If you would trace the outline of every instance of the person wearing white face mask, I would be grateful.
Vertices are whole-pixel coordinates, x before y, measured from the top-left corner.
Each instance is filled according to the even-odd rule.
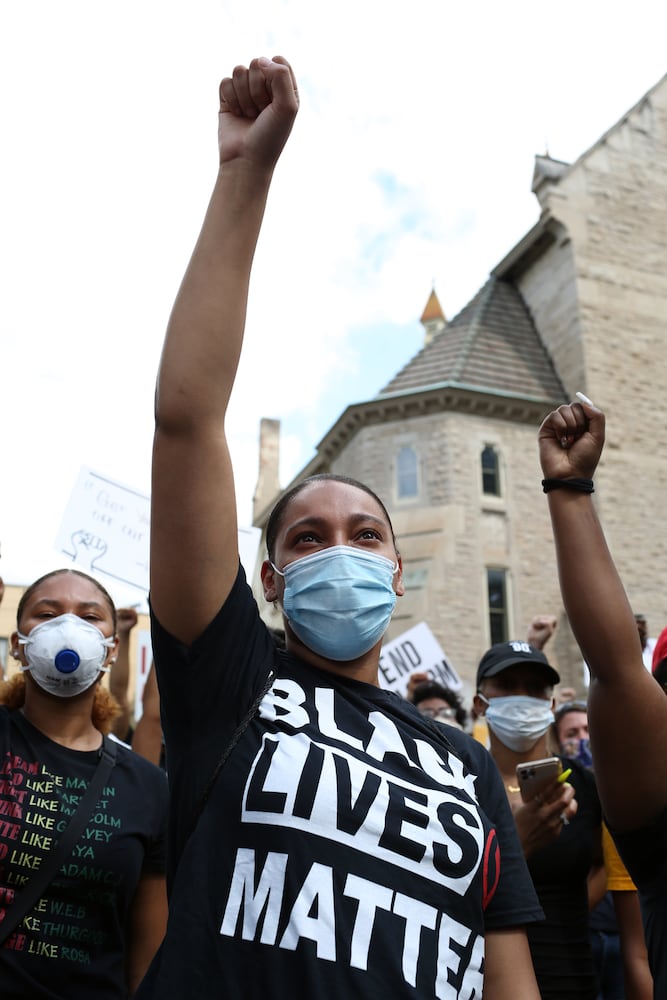
[[[428,719],[404,698],[379,686],[381,646],[397,599],[404,594],[402,567],[388,512],[378,497],[360,482],[338,474],[311,476],[282,495],[269,518],[261,577],[265,599],[282,609],[286,642],[278,644],[264,622],[238,559],[237,505],[224,421],[242,345],[250,268],[274,168],[298,111],[295,76],[284,58],[256,58],[223,79],[220,90],[219,169],[203,227],[171,314],[158,377],[151,500],[151,587],[152,634],[171,792],[169,925],[166,938],[135,1000],[219,1000],[281,1000],[295,996],[469,1000],[471,996],[500,1000],[539,1000],[524,925],[541,916],[500,778],[487,752],[464,733]],[[303,342],[291,361],[304,378],[318,361],[316,346]]]
[[[108,736],[117,706],[100,682],[113,664],[118,642],[115,607],[107,591],[94,579],[76,570],[57,570],[37,580],[23,594],[17,610],[17,629],[11,637],[11,652],[18,669],[0,688],[0,997],[12,1000],[123,1000],[133,994],[164,933],[167,914],[165,856],[168,791],[164,772]]]
[[[565,758],[563,766],[572,771],[565,783],[555,779],[539,796],[526,803],[522,802],[516,765],[552,756],[548,736],[554,720],[553,689],[561,679],[542,651],[521,640],[495,644],[484,654],[477,669],[475,711],[487,718],[491,752],[502,776],[528,866],[545,915],[545,921],[528,926],[528,938],[542,1000],[596,1000],[597,988],[590,943],[588,913],[604,895],[605,885],[601,841],[601,813],[593,775],[577,762]]]

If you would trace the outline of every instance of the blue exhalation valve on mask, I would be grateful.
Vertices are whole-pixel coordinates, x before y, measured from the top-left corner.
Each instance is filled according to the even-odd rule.
[[[74,650],[65,648],[59,651],[54,658],[54,663],[57,670],[61,673],[68,674],[77,669],[81,662],[79,654]]]

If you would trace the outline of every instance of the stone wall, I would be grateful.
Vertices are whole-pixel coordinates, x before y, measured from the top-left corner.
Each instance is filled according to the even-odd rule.
[[[559,359],[562,377],[570,393],[581,388],[607,413],[607,444],[595,491],[604,527],[633,607],[646,613],[651,634],[656,636],[667,622],[667,528],[664,517],[667,476],[667,395],[661,381],[667,366],[667,78],[572,166],[549,196],[546,210],[568,230],[575,272],[581,344],[579,350],[585,369],[571,381],[571,374]],[[563,306],[555,287],[551,307],[555,315]],[[549,343],[547,322],[538,327]],[[542,294],[541,312],[549,297]]]

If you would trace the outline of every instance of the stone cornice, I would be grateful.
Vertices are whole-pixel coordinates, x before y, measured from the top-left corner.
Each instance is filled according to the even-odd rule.
[[[370,400],[348,406],[317,445],[316,454],[285,488],[285,491],[309,476],[329,471],[333,461],[362,428],[440,413],[456,413],[508,421],[537,427],[546,414],[567,400],[535,398],[457,383],[445,382],[418,390],[407,390],[382,395]],[[255,526],[265,527],[271,509],[278,497],[255,519]]]

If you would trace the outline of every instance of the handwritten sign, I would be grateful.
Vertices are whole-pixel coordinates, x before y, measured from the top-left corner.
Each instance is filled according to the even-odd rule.
[[[56,548],[93,576],[103,574],[118,582],[149,592],[150,497],[86,467],[82,467],[67,505],[56,540]],[[261,534],[259,527],[239,528],[238,536],[240,557],[248,578],[252,579],[257,558]]]
[[[257,561],[261,536],[261,528],[251,526],[249,527],[238,527],[238,536],[239,556],[249,584],[252,585],[253,575]]]
[[[463,682],[443,651],[438,642],[426,623],[422,622],[405,632],[395,639],[383,645],[379,663],[379,678],[381,687],[393,690],[405,697],[409,676],[415,672],[423,672],[428,674],[430,678],[455,691],[461,690]]]
[[[135,681],[135,692],[134,715],[135,722],[139,720],[143,713],[143,693],[152,662],[152,648],[150,631],[146,630],[140,630],[137,636],[137,655]]]
[[[67,505],[56,540],[56,547],[73,561],[93,575],[101,573],[119,582],[147,591],[149,587],[149,547],[150,501],[149,497],[114,481],[83,466],[80,472]]]

